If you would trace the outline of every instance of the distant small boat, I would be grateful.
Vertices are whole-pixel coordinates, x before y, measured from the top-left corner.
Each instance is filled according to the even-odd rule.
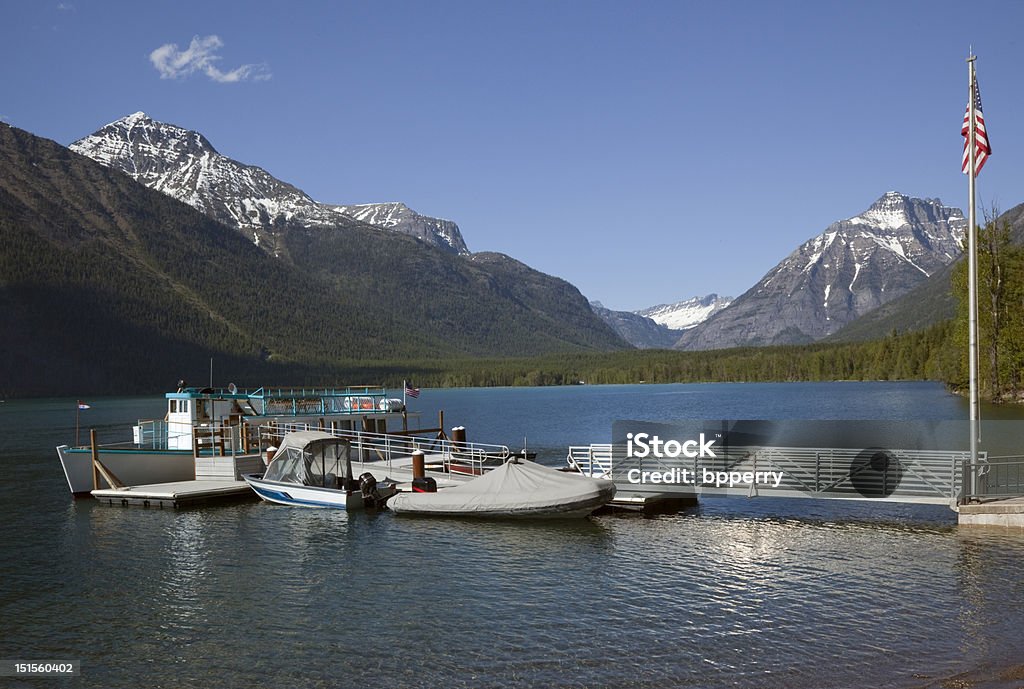
[[[264,473],[243,475],[245,480],[263,500],[285,505],[353,510],[383,506],[386,500],[397,491],[393,482],[378,483],[372,474],[365,473],[357,479],[352,476],[350,441],[322,431],[300,431],[286,434]]]
[[[585,516],[610,502],[615,496],[615,486],[612,482],[559,471],[527,460],[514,457],[502,465],[460,485],[432,493],[398,493],[391,498],[387,506],[397,514],[432,516],[461,516],[495,518],[552,518]]]

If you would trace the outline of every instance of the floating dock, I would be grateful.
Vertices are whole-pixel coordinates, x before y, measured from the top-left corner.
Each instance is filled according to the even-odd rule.
[[[177,508],[197,506],[217,502],[248,500],[258,500],[258,497],[245,481],[204,479],[114,488],[97,489],[91,492],[92,496],[104,504],[116,506],[140,506],[144,507]]]

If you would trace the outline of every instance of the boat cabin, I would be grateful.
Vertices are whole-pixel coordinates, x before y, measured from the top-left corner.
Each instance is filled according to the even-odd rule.
[[[134,428],[134,441],[137,446],[155,449],[180,450],[194,449],[197,435],[210,436],[214,429],[240,429],[245,424],[314,422],[327,418],[336,427],[354,429],[366,419],[384,419],[406,413],[401,399],[388,398],[386,388],[374,386],[340,388],[260,388],[245,391],[231,384],[227,389],[181,387],[177,391],[166,393],[167,411],[164,419],[140,421]]]

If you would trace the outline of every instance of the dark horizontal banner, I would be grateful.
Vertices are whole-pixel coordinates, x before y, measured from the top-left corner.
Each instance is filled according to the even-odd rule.
[[[832,497],[951,500],[960,492],[965,462],[969,462],[970,426],[967,421],[810,420],[699,420],[670,422],[614,421],[612,478],[619,483],[715,493],[757,494],[763,490],[779,494]],[[1024,421],[996,421],[986,426],[988,445],[1015,446],[1024,433]]]

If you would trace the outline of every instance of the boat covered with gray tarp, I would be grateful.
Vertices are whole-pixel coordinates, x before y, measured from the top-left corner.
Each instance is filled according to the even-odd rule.
[[[560,471],[520,458],[513,458],[501,466],[458,486],[431,493],[407,492],[397,493],[387,504],[395,513],[432,516],[511,517],[531,517],[540,518],[584,516],[610,502],[615,495],[615,486],[613,482]]]

